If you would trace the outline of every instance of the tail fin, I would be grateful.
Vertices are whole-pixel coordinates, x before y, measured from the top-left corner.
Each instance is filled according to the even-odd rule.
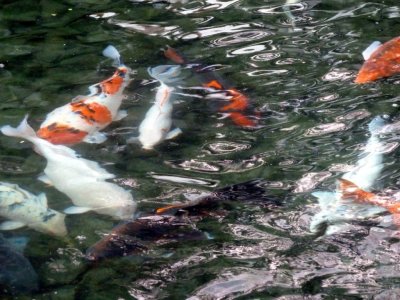
[[[179,77],[181,71],[181,67],[178,65],[161,65],[159,66],[153,67],[149,67],[148,70],[149,75],[155,79],[161,82],[166,84],[175,82],[181,80],[181,77]]]
[[[9,125],[4,126],[0,128],[1,132],[5,135],[9,136],[18,137],[25,139],[30,139],[28,138],[36,137],[36,133],[28,123],[27,121],[28,117],[28,115],[26,115],[17,128],[12,127]]]
[[[185,64],[187,63],[184,57],[173,48],[169,46],[167,46],[165,50],[164,48],[164,53],[165,57],[177,64]]]
[[[374,194],[361,189],[355,184],[352,182],[346,179],[338,179],[339,183],[339,189],[342,195],[342,199],[351,199],[360,202],[368,202],[375,196]]]
[[[102,54],[106,57],[113,59],[115,64],[119,66],[122,64],[121,57],[118,51],[114,46],[110,45],[103,50]]]

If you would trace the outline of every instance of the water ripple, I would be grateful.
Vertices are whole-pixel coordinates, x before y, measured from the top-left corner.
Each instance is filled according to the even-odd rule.
[[[338,123],[334,122],[336,123],[331,123],[318,125],[307,130],[304,134],[304,136],[310,137],[317,136],[326,135],[326,134],[338,132],[345,131],[347,128],[346,124],[342,123]]]
[[[265,31],[259,30],[246,30],[248,31],[244,31],[223,37],[212,41],[211,44],[217,46],[226,46],[241,43],[253,41],[263,38],[272,34],[273,33]],[[259,50],[260,51],[264,50],[264,47],[260,46],[258,46]]]

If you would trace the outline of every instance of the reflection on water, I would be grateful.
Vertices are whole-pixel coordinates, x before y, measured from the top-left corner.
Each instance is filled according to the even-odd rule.
[[[107,142],[97,145],[79,144],[73,148],[83,157],[98,162],[117,177],[112,182],[134,193],[138,203],[136,217],[151,214],[155,208],[228,185],[258,178],[266,180],[263,186],[271,195],[280,199],[283,205],[277,209],[258,203],[225,203],[219,212],[190,224],[208,235],[208,240],[167,243],[162,241],[142,254],[91,264],[84,260],[84,252],[119,223],[110,217],[93,213],[67,216],[68,239],[56,239],[25,228],[3,233],[5,237],[30,237],[24,253],[39,276],[40,290],[28,299],[231,299],[243,297],[254,299],[395,299],[399,297],[399,232],[386,213],[350,222],[344,232],[325,237],[321,231],[311,235],[309,228],[312,217],[319,212],[318,202],[309,194],[315,190],[334,190],[336,179],[353,168],[368,138],[367,124],[375,115],[386,115],[393,121],[382,127],[379,133],[386,146],[383,152],[384,169],[372,188],[378,192],[389,191],[396,193],[399,180],[397,154],[399,142],[398,76],[361,86],[355,85],[353,80],[363,62],[362,51],[374,40],[387,41],[395,36],[400,9],[396,1],[320,0],[291,1],[277,0],[218,0],[174,1],[137,0],[98,1],[51,0],[35,3],[20,1],[5,1],[0,12],[0,110],[0,125],[8,124],[17,125],[26,113],[36,130],[49,112],[63,105],[75,96],[87,94],[87,86],[108,77],[113,71],[109,60],[101,57],[101,50],[111,43],[120,50],[126,65],[135,70],[122,105],[129,115],[106,128]],[[165,141],[153,151],[143,151],[139,145],[126,143],[127,138],[138,135],[137,128],[153,100],[156,86],[147,73],[147,67],[171,64],[159,51],[168,44],[181,52],[193,65],[183,67],[184,78],[179,84],[181,91],[174,104],[173,123],[184,131],[177,139]],[[47,163],[34,153],[27,143],[1,136],[0,181],[13,182],[35,194],[46,193],[49,207],[61,211],[70,205],[70,200],[50,186],[36,180]],[[235,126],[229,117],[215,108],[222,101],[220,93],[212,93],[201,86],[191,68],[198,63],[214,71],[223,82],[243,92],[257,111],[260,127],[248,129]]]

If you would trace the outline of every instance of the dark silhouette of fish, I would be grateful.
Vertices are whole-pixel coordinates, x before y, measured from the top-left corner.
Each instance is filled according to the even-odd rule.
[[[252,109],[249,98],[230,84],[210,68],[202,64],[198,63],[193,64],[186,59],[185,57],[172,47],[167,46],[167,48],[163,51],[165,56],[177,64],[192,64],[192,69],[196,75],[203,87],[215,90],[223,94],[224,104],[218,107],[218,111],[227,114],[234,124],[243,127],[247,127],[249,128],[258,126],[258,120],[259,114]]]
[[[12,295],[32,293],[38,289],[38,277],[30,262],[8,241],[0,234],[0,295]]]
[[[206,216],[212,216],[218,213],[219,207],[223,204],[232,201],[236,201],[256,203],[266,205],[280,205],[281,203],[277,197],[266,195],[262,180],[253,180],[244,183],[228,186],[200,196],[198,198],[186,203],[173,204],[160,208],[156,209],[155,214],[144,217],[118,225],[108,234],[102,239],[89,248],[86,252],[86,258],[91,261],[98,261],[102,259],[143,253],[150,249],[156,242],[160,244],[160,241],[171,242],[194,240],[205,240],[209,238],[208,234],[196,229],[194,222]]]

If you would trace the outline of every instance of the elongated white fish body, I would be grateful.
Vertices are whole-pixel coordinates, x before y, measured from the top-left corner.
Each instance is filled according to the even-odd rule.
[[[98,133],[113,121],[119,120],[126,116],[126,112],[119,110],[124,97],[123,93],[125,88],[130,82],[129,74],[131,70],[126,66],[122,64],[118,51],[112,46],[108,46],[103,52],[105,56],[112,58],[117,65],[117,69],[113,76],[99,83],[93,85],[89,87],[90,94],[86,96],[78,96],[73,101],[58,108],[49,113],[37,132],[38,136],[49,141],[54,144],[75,144],[83,141],[93,143],[101,143],[106,139],[105,134]]]
[[[79,157],[77,153],[72,149],[62,145],[54,145],[47,141],[36,136],[34,130],[27,124],[27,118],[26,116],[17,129],[10,126],[3,126],[1,130],[3,134],[23,138],[33,143],[37,152],[46,158],[47,164],[44,170],[45,177],[42,180],[54,186],[55,188],[69,197],[75,205],[83,209],[81,212],[92,210],[102,214],[106,214],[118,219],[127,219],[131,218],[136,208],[136,204],[130,192],[113,183],[107,182],[104,180],[116,177],[98,165],[98,163]]]
[[[337,190],[332,192],[328,191],[318,191],[311,194],[317,198],[321,211],[312,218],[310,225],[310,232],[316,232],[322,223],[326,222],[328,226],[325,234],[330,234],[345,230],[349,226],[346,222],[354,220],[367,218],[381,212],[385,211],[385,208],[371,205],[355,203],[353,200],[342,199],[341,191]],[[383,156],[384,146],[381,142],[378,135],[380,130],[384,125],[384,120],[380,117],[375,117],[369,124],[369,131],[371,135],[353,170],[344,174],[342,178],[352,182],[364,190],[369,191],[380,174],[383,167]]]
[[[174,131],[170,131],[172,123],[173,101],[172,95],[174,88],[167,85],[169,83],[179,80],[180,68],[179,66],[174,66],[167,65],[163,66],[160,66],[148,69],[150,75],[154,78],[160,81],[160,85],[157,89],[154,105],[149,109],[139,127],[139,135],[138,139],[144,149],[151,149],[156,145],[160,143],[164,140],[175,136],[180,133],[180,129],[175,129]]]
[[[21,189],[18,185],[0,182],[0,216],[10,220],[0,224],[0,229],[4,230],[11,229],[15,229],[23,226],[27,226],[37,231],[52,235],[60,236],[64,236],[68,233],[65,224],[65,215],[52,209],[48,208],[47,201],[45,194],[43,193],[36,196],[25,190]]]

